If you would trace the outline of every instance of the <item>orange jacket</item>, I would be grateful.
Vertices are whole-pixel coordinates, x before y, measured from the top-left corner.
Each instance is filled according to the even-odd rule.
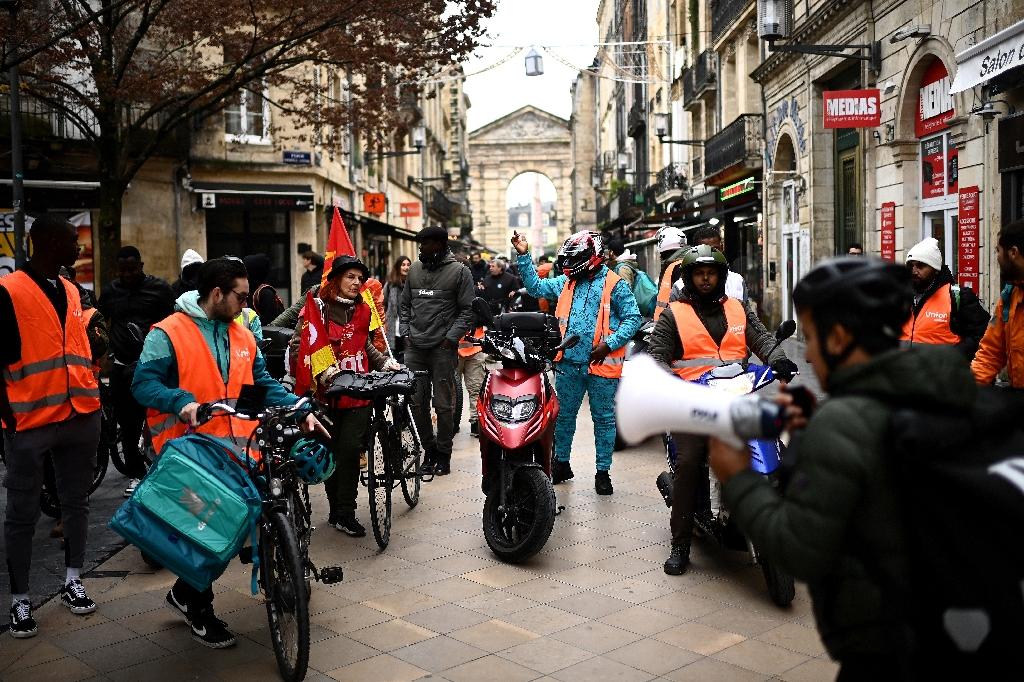
[[[671,367],[674,374],[686,380],[695,380],[714,367],[743,360],[747,357],[746,334],[746,313],[741,303],[737,299],[727,298],[723,305],[727,323],[727,329],[720,346],[713,339],[691,305],[678,301],[670,304],[683,349],[683,358],[672,362]]]
[[[63,285],[67,299],[66,316],[62,325],[50,300],[28,274],[18,271],[0,279],[0,283],[10,294],[21,337],[21,358],[3,370],[7,395],[19,432],[66,420],[76,414],[92,413],[100,408],[98,383],[92,371],[92,357],[78,290],[64,278],[58,278],[59,286]]]
[[[610,327],[611,311],[611,296],[613,288],[622,279],[610,270],[606,276],[596,322],[592,348],[596,346],[614,332]],[[589,365],[589,374],[607,378],[620,378],[626,350],[624,346],[610,352],[602,362]],[[568,279],[558,299],[555,313],[563,338],[565,336],[572,305],[575,280]],[[561,360],[563,354],[559,353],[555,360]]]
[[[947,283],[935,291],[925,302],[915,316],[913,312],[904,326],[901,341],[911,344],[915,343],[939,345],[955,345],[961,343],[961,337],[951,331],[952,313],[952,298],[951,285]]]
[[[1011,385],[1015,388],[1024,388],[1024,310],[1021,305],[1024,301],[1024,290],[1018,285],[1008,285],[1002,293],[972,363],[971,368],[977,382],[984,385],[992,384],[1003,367],[1007,368]]]
[[[198,326],[186,313],[175,313],[153,326],[165,332],[174,350],[180,388],[191,393],[197,402],[204,403],[239,396],[243,385],[253,384],[252,364],[257,352],[256,340],[248,329],[237,323],[228,325],[229,352],[230,361],[227,386],[222,382],[220,370]],[[147,420],[151,433],[154,450],[159,453],[166,442],[185,434],[189,427],[178,416],[148,409]],[[237,445],[243,448],[256,427],[256,422],[228,417],[217,417],[194,429],[198,432],[226,438],[234,438]],[[255,449],[249,455],[258,459]]]
[[[484,326],[479,326],[472,333],[468,334],[459,341],[458,352],[459,356],[464,357],[470,357],[478,353],[482,350],[481,346],[471,343],[468,339],[479,339],[483,338],[484,332]]]
[[[537,271],[539,279],[545,279],[549,277],[553,267],[553,263],[544,263],[537,266]],[[551,303],[545,298],[540,298],[538,301],[538,309],[542,312],[549,313],[551,310]]]
[[[660,317],[664,309],[668,307],[670,301],[673,284],[674,283],[673,274],[677,266],[680,261],[672,261],[667,266],[662,276],[656,301],[656,307],[653,314],[653,320],[657,321]]]

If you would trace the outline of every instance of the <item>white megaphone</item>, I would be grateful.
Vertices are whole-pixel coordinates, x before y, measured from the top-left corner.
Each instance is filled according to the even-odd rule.
[[[625,363],[616,396],[617,432],[628,444],[635,444],[652,435],[668,432],[679,432],[720,437],[738,447],[747,440],[778,437],[783,429],[783,408],[752,395],[736,396],[709,387],[683,380],[666,371],[649,355],[638,354]]]

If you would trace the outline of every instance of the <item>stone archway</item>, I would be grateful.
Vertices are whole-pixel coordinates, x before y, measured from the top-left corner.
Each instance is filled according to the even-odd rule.
[[[520,174],[532,171],[546,176],[555,185],[557,218],[559,238],[564,239],[571,230],[572,190],[571,134],[566,120],[532,106],[525,106],[470,133],[469,139],[471,188],[471,201],[475,239],[498,253],[508,253],[510,232],[506,207],[506,191],[511,181]]]

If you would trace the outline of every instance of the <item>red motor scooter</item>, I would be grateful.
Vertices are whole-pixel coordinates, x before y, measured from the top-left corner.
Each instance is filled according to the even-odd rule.
[[[492,317],[487,302],[479,298],[474,301],[474,313],[486,323],[487,331],[479,342],[484,352],[501,363],[501,367],[489,372],[477,400],[484,494],[483,529],[487,544],[499,558],[510,563],[522,562],[538,552],[550,536],[556,513],[555,493],[550,479],[554,426],[558,411],[558,400],[547,373],[557,352],[575,345],[579,339],[573,334],[563,340],[555,318],[540,312],[511,312]]]

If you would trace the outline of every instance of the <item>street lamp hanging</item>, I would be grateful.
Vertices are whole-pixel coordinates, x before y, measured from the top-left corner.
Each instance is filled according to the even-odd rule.
[[[536,76],[543,75],[544,71],[543,66],[543,61],[541,56],[535,49],[531,48],[525,59],[526,76]]]

